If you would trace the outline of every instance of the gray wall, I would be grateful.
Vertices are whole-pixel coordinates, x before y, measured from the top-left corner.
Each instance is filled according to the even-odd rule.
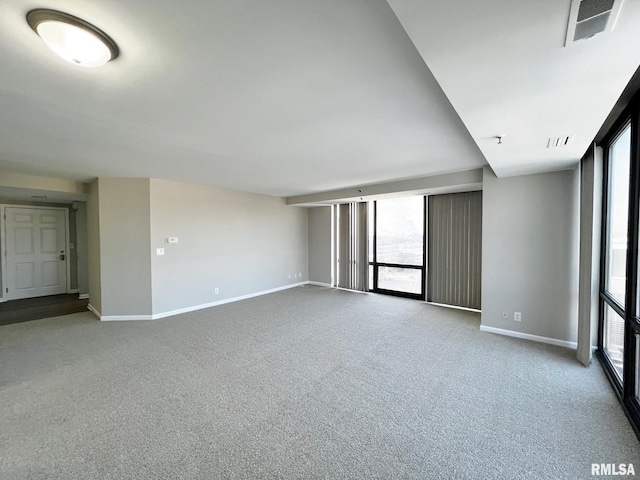
[[[149,315],[151,311],[151,263],[149,247],[150,227],[150,180],[137,178],[99,178],[99,229],[100,251],[101,314],[105,316],[134,315]]]
[[[76,213],[76,234],[77,274],[77,286],[79,294],[89,294],[88,275],[88,249],[87,226],[87,206],[86,202],[78,202],[78,209]]]
[[[68,257],[70,278],[70,288],[73,290],[78,288],[78,276],[77,265],[78,261],[77,250],[77,225],[76,212],[68,206],[66,206],[68,211],[69,225],[69,244],[70,248],[68,253]]]
[[[580,164],[581,181],[580,196],[580,272],[579,283],[578,334],[577,357],[579,361],[585,365],[590,365],[592,357],[592,346],[597,345],[597,336],[599,301],[600,250],[602,199],[602,175],[603,153],[601,147],[596,147],[594,143],[587,151]]]
[[[159,314],[276,288],[308,280],[308,215],[306,209],[286,206],[284,199],[151,178],[150,185],[151,211],[151,245],[146,245],[153,253],[151,260],[153,300],[153,314]],[[179,244],[165,244],[166,237],[178,237]],[[165,248],[165,256],[155,256],[155,248]],[[214,293],[215,288],[219,288],[219,295]],[[301,272],[301,278],[292,277]]]
[[[566,341],[575,342],[577,333],[578,243],[579,224],[578,175],[577,170],[513,177],[498,179],[489,167],[484,168],[483,206],[482,325]],[[522,322],[513,321],[514,310],[522,313]],[[503,309],[508,311],[508,320],[500,318]]]
[[[87,210],[87,236],[88,258],[88,274],[89,302],[92,307],[101,313],[101,267],[100,260],[101,256],[100,247],[100,228],[99,205],[99,184],[97,179],[89,185],[89,193],[86,206]]]
[[[309,261],[309,280],[316,282],[328,284],[332,284],[332,268],[331,207],[329,206],[308,208]]]

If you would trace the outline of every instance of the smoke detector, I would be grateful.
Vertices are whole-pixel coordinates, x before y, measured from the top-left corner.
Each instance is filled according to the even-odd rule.
[[[590,38],[599,33],[612,31],[615,26],[617,20],[622,6],[623,0],[572,0],[566,37],[565,47],[579,40]]]

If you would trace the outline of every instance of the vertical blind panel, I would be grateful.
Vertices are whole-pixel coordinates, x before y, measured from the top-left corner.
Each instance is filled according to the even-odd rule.
[[[337,235],[338,253],[337,258],[338,262],[338,287],[364,291],[368,290],[368,211],[366,202],[339,204],[338,209],[338,228]]]
[[[453,194],[429,196],[428,227],[428,284],[427,301],[477,309],[481,309],[481,247],[482,225],[482,192],[467,192]]]
[[[360,202],[354,205],[357,210],[357,230],[358,234],[357,255],[356,254],[357,262],[357,281],[355,288],[361,291],[368,291],[369,283],[369,278],[368,227],[368,202]]]
[[[350,219],[350,204],[342,204],[338,206],[338,213],[339,217],[338,222],[338,286],[344,288],[350,288],[345,285],[350,285],[350,263],[349,259],[350,255],[350,227],[349,223]]]

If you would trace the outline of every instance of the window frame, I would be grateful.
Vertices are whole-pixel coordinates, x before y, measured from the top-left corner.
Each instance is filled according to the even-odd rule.
[[[640,123],[640,94],[637,94],[623,110],[599,144],[603,149],[603,190],[600,262],[598,342],[596,354],[636,433],[640,439],[640,399],[636,395],[637,386],[640,381],[637,374],[640,370],[636,354],[640,337],[640,322],[638,280],[640,274],[638,252],[640,241],[640,143],[639,129]],[[627,225],[627,246],[625,292],[625,301],[623,306],[605,288],[608,272],[609,209],[611,197],[611,181],[610,176],[611,148],[624,132],[628,126],[631,130],[628,212]],[[604,347],[606,305],[623,318],[624,324],[623,378],[621,379]]]
[[[425,300],[426,292],[426,288],[427,256],[426,252],[427,232],[426,216],[427,200],[427,195],[422,195],[423,200],[422,204],[423,212],[423,265],[403,264],[389,263],[377,261],[378,211],[377,200],[373,201],[373,260],[369,260],[369,266],[373,267],[373,287],[370,291],[377,293],[389,295],[420,300]],[[421,292],[417,294],[406,292],[378,288],[379,272],[379,267],[415,269],[421,271]]]

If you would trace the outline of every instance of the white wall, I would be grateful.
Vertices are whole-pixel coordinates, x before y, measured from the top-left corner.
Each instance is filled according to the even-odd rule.
[[[483,178],[483,239],[482,278],[482,326],[498,328],[575,343],[577,332],[579,202],[578,195],[578,170],[513,177],[498,179],[489,167],[485,167]],[[514,311],[522,312],[522,322],[515,322],[513,318]],[[509,312],[506,320],[501,318],[501,310]]]
[[[308,212],[309,218],[308,228],[309,242],[309,280],[312,281],[332,285],[332,267],[331,209],[330,205],[329,206],[317,207],[309,208]]]
[[[165,248],[165,256],[151,256],[153,303],[153,314],[160,314],[272,289],[308,280],[308,217],[306,208],[286,206],[284,199],[158,179],[150,179],[151,243],[149,247],[152,252],[157,248]],[[178,237],[179,244],[165,244],[166,237]],[[219,294],[215,295],[214,288],[219,288]],[[302,277],[294,278],[299,272]]]

